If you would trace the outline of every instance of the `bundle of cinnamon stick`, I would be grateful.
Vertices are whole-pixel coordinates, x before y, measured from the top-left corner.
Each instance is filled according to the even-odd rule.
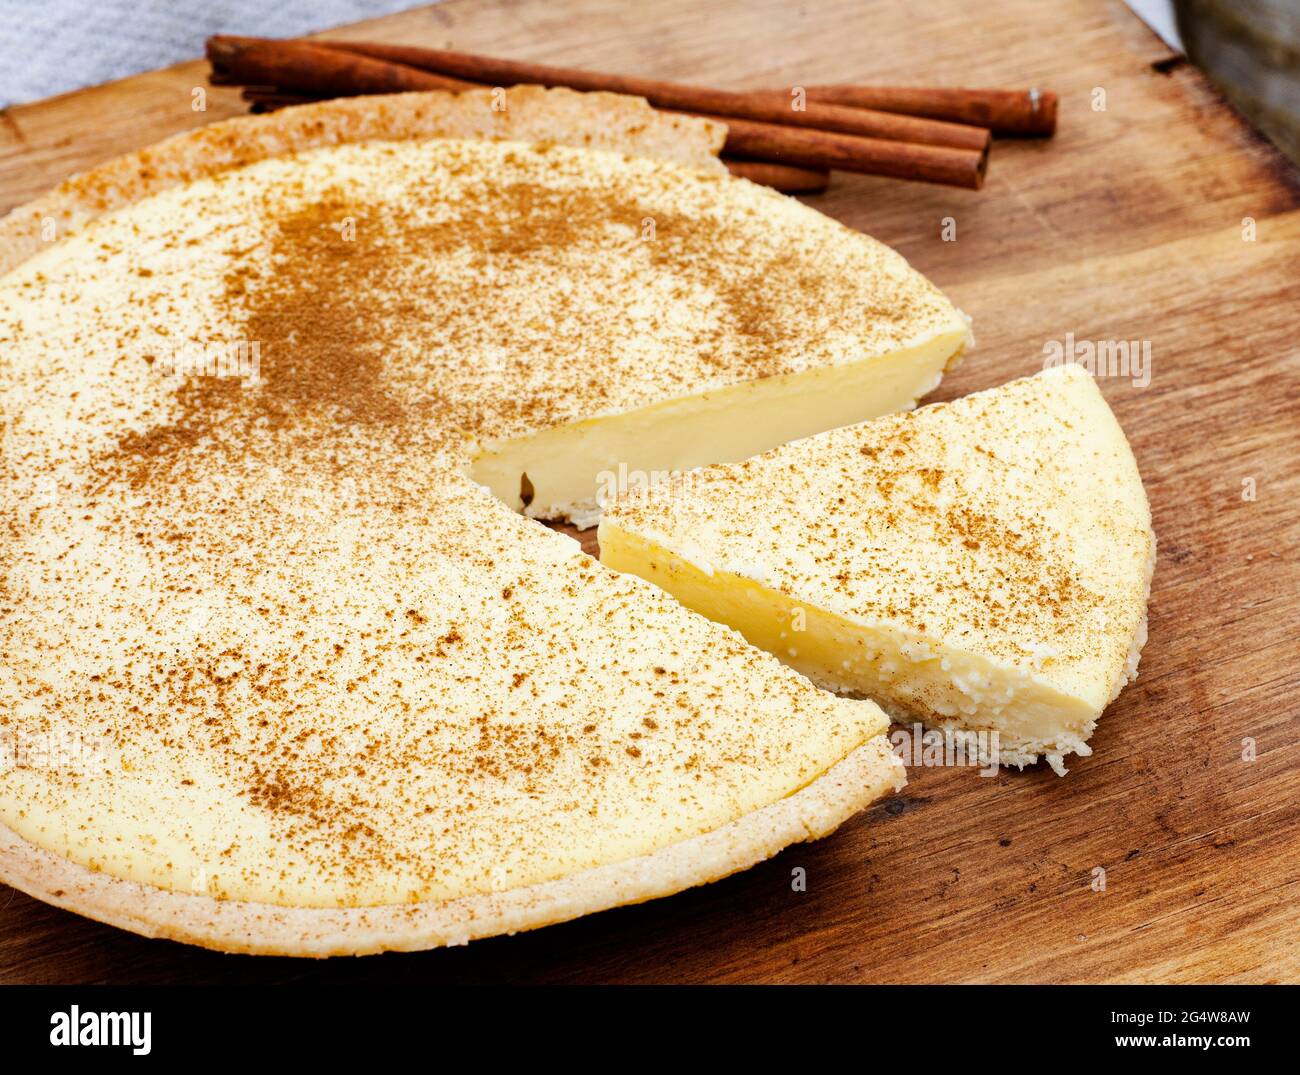
[[[733,172],[793,194],[824,190],[832,169],[978,189],[984,179],[992,135],[1051,136],[1055,127],[1057,98],[1045,91],[829,86],[738,92],[444,50],[353,42],[285,40],[217,35],[206,42],[213,84],[239,85],[255,112],[337,96],[530,84],[641,95],[659,109],[722,120],[728,127],[722,158]]]

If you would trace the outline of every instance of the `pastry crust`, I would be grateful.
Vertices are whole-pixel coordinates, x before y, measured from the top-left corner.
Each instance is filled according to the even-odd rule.
[[[821,838],[875,800],[904,786],[904,767],[883,736],[875,736],[800,791],[712,831],[668,846],[651,854],[582,871],[557,880],[496,893],[399,905],[340,909],[296,908],[178,893],[92,871],[23,839],[0,824],[0,876],[9,884],[45,902],[145,936],[176,940],[234,953],[322,957],[419,950],[461,944],[477,938],[538,928],[619,906],[639,903],[732,875],[776,854],[791,844]]]

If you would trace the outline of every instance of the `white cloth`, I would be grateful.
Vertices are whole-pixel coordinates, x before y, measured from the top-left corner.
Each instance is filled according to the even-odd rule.
[[[269,0],[0,0],[0,108],[119,78],[201,56],[205,39],[213,33],[292,36],[374,17],[413,6],[416,0]]]

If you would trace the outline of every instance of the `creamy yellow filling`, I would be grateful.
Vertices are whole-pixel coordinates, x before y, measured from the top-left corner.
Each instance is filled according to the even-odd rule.
[[[969,335],[964,329],[953,329],[917,345],[839,365],[738,384],[723,389],[670,400],[627,413],[566,424],[530,436],[487,446],[472,462],[468,475],[511,507],[541,519],[568,518],[583,526],[595,524],[605,495],[625,491],[628,482],[652,482],[657,474],[683,471],[707,464],[740,461],[790,441],[908,408],[937,385],[945,369],[959,357]],[[520,489],[531,487],[527,504]]]

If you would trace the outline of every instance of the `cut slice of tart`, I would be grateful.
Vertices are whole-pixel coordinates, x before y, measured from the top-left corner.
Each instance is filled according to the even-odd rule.
[[[608,508],[598,532],[603,563],[655,582],[689,607],[738,630],[826,688],[873,697],[895,716],[953,730],[996,732],[1000,761],[1023,766],[1043,757],[1061,774],[1067,753],[1090,754],[1087,742],[1102,711],[1134,676],[1146,632],[1146,608],[1155,549],[1147,499],[1127,440],[1090,376],[1073,365],[964,398],[814,436],[741,463],[707,468],[627,493]]]

